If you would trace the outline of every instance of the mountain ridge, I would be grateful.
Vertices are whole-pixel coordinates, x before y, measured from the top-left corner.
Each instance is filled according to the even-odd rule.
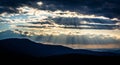
[[[108,52],[100,52],[87,50],[81,49],[74,49],[58,45],[51,45],[39,44],[31,41],[27,39],[23,39],[11,38],[12,39],[8,39],[0,40],[0,61],[10,62],[14,63],[16,62],[25,64],[24,63],[32,64],[31,63],[47,64],[51,64],[58,63],[56,64],[72,63],[85,63],[89,61],[89,62],[94,63],[94,61],[96,61],[100,63],[103,63],[104,61],[108,63],[110,62],[106,60],[108,60],[112,61],[116,59],[115,58],[119,59],[120,55],[120,54]]]

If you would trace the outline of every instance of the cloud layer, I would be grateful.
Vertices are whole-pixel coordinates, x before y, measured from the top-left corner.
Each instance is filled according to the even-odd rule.
[[[115,17],[120,18],[119,16],[120,14],[120,10],[119,6],[120,7],[119,3],[120,1],[118,0],[1,0],[0,3],[0,10],[1,8],[0,12],[2,13],[3,12],[17,12],[17,9],[15,8],[26,5],[27,6],[39,9],[45,10],[49,10],[53,11],[57,10],[61,10],[65,11],[66,10],[78,12],[84,14],[93,14],[102,16],[106,16],[111,18]],[[39,2],[42,2],[41,6],[40,3],[38,5],[38,1]]]
[[[119,21],[120,15],[120,9],[119,0],[0,0],[0,31],[7,30],[14,30],[15,35],[19,34],[25,36],[23,35],[30,37],[31,39],[39,42],[50,43],[65,45],[71,46],[75,48],[75,47],[80,48],[80,47],[85,48],[90,48],[93,46],[95,49],[97,46],[101,46],[98,48],[119,48],[120,30],[120,19]],[[7,36],[5,33],[1,33],[0,36],[1,34],[1,38],[3,38]],[[5,36],[3,35],[2,34],[5,34]],[[10,39],[12,37],[11,35]],[[18,36],[17,36],[15,37],[20,37]],[[11,32],[12,35],[12,31]]]

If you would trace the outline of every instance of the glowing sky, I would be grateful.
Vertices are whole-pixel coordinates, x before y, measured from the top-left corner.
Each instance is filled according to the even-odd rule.
[[[25,5],[22,6],[18,7],[15,9],[19,12],[17,13],[10,13],[4,12],[0,14],[0,39],[11,38],[17,37],[22,38],[20,35],[24,35],[26,39],[27,38],[39,43],[49,44],[56,45],[61,45],[77,49],[83,48],[81,49],[97,49],[101,48],[105,49],[114,48],[120,48],[120,22],[119,18],[113,17],[112,18],[100,15],[99,16],[95,14],[83,14],[79,12],[67,10],[63,10],[65,11],[59,9],[54,11],[41,9],[36,8]],[[41,1],[33,3],[33,5],[37,4],[40,7],[44,6],[45,4],[44,2]],[[9,33],[8,30],[12,31],[11,34],[12,34],[11,36],[6,34],[5,33]],[[50,6],[49,4],[48,8]],[[17,33],[18,35],[16,35]],[[47,5],[46,6],[47,8]],[[4,35],[3,33],[4,32]]]

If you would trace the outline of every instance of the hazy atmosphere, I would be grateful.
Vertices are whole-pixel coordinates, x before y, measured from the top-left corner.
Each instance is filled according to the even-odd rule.
[[[120,1],[118,0],[0,0],[0,40],[11,38],[24,38],[29,39],[35,42],[40,43],[51,45],[60,45],[68,47],[75,49],[120,49],[120,3],[119,5]]]

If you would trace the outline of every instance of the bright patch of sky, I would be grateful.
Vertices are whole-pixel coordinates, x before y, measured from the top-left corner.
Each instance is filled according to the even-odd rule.
[[[17,8],[19,11],[19,13],[10,13],[12,14],[6,13],[2,13],[0,16],[0,32],[6,30],[15,30],[16,33],[21,34],[25,34],[28,36],[32,36],[32,38],[31,39],[39,42],[50,43],[55,44],[60,42],[60,45],[62,45],[74,48],[97,48],[97,46],[99,46],[98,48],[115,48],[115,47],[119,48],[118,43],[120,43],[120,41],[118,41],[120,38],[120,29],[119,31],[120,27],[119,19],[115,18],[110,19],[110,18],[102,16],[90,15],[86,15],[75,12],[68,11],[64,11],[58,10],[56,11],[40,10],[26,6],[21,7]],[[76,21],[80,24],[82,24],[83,25],[74,26],[77,24],[73,25],[70,25],[68,24],[71,22],[74,24],[73,22],[77,22]],[[67,43],[71,42],[70,43],[76,42],[75,43],[79,42],[83,44],[78,45],[80,44],[66,44]],[[40,2],[36,3],[40,6],[41,6],[45,3]],[[98,27],[98,29],[89,29],[92,28],[96,28],[94,27]],[[97,22],[94,20],[92,19],[98,19]],[[104,44],[105,42],[106,46],[102,45],[103,42]],[[69,41],[73,39],[76,41]],[[89,45],[84,45],[84,43],[88,44]],[[82,19],[88,19],[84,21]],[[91,45],[91,43],[94,43],[94,45]],[[55,23],[57,22],[55,21],[61,21],[59,22]],[[65,24],[61,24],[61,22],[63,23]],[[68,25],[64,25],[67,23]],[[117,43],[115,44],[115,45],[112,43]],[[101,29],[99,28],[103,28],[104,29]],[[48,23],[50,24],[45,24]],[[84,28],[86,29],[81,29]],[[118,30],[115,29],[117,28]],[[63,40],[65,41],[60,41]],[[64,42],[65,44],[63,44]],[[118,22],[115,22],[116,21]],[[82,41],[79,41],[80,40]],[[86,41],[88,42],[85,42]],[[111,44],[108,44],[109,43]]]
[[[37,3],[39,6],[43,5],[43,2],[37,2]]]

